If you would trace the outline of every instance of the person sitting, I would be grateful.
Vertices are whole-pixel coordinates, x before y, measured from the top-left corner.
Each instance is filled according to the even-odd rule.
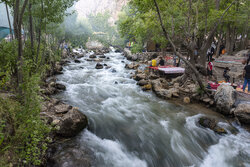
[[[165,64],[165,62],[162,57],[160,57],[159,66],[164,66]]]
[[[152,61],[152,65],[150,66],[155,67],[157,66],[157,62],[154,58]]]
[[[226,67],[223,73],[223,77],[225,78],[226,82],[230,82],[230,75],[229,77],[228,72],[231,70],[227,67]]]
[[[211,59],[207,65],[207,76],[210,77],[211,76],[212,78],[213,72],[213,63],[214,59],[212,59],[212,61]]]

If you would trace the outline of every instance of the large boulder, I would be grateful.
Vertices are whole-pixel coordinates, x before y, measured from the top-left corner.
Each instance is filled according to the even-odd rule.
[[[239,104],[234,112],[234,114],[238,119],[241,123],[250,124],[250,103],[243,103]]]
[[[87,117],[76,108],[73,108],[70,110],[63,116],[58,124],[58,130],[55,132],[60,136],[67,137],[71,137],[75,136],[80,132],[86,127],[87,127],[88,123]]]
[[[229,85],[225,85],[223,84],[219,86],[215,94],[215,99],[217,111],[221,112],[223,114],[228,115],[232,114],[231,111],[232,108],[236,100],[236,93],[235,89],[231,86]]]
[[[156,79],[158,80],[154,80],[150,83],[152,83],[152,89],[156,94],[158,97],[164,98],[168,99],[172,97],[171,91],[164,88],[164,84],[161,79]]]

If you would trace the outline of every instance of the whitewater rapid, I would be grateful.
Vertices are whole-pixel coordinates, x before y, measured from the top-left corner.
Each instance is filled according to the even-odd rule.
[[[69,65],[64,67],[64,74],[57,77],[58,82],[63,84],[67,87],[66,91],[58,95],[57,97],[69,104],[78,107],[89,119],[89,129],[84,131],[72,141],[71,145],[77,145],[77,149],[84,149],[86,147],[92,151],[95,158],[95,162],[93,166],[102,167],[180,167],[184,166],[203,167],[250,167],[250,134],[242,128],[235,125],[239,132],[236,134],[232,134],[229,125],[222,116],[205,108],[198,106],[187,106],[166,101],[158,98],[151,92],[143,92],[134,80],[130,79],[131,71],[124,68],[125,63],[130,63],[119,53],[112,52],[105,55],[111,59],[106,59],[104,63],[112,67],[109,69],[103,69],[99,70],[95,69],[96,62],[85,61],[86,57],[80,59],[81,63],[75,63],[72,61]],[[216,134],[212,131],[201,127],[197,125],[197,120],[203,115],[219,119],[221,125],[227,130],[228,134],[223,136]],[[76,160],[78,164],[84,163],[79,156]]]

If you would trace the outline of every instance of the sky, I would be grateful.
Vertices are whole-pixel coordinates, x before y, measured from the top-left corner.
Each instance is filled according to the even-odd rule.
[[[110,9],[114,8],[115,2],[115,0],[79,0],[75,5],[75,9],[78,13],[80,17],[83,17],[91,13],[102,12],[108,9]]]
[[[0,26],[7,27],[9,27],[7,16],[6,11],[5,4],[4,3],[0,3]],[[10,16],[11,24],[13,21],[12,16]],[[10,13],[10,10],[9,11]]]

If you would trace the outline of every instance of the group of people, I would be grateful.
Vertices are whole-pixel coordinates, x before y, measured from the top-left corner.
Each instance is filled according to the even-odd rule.
[[[164,66],[165,65],[165,61],[164,61],[163,57],[160,57],[160,59],[158,65],[159,66]],[[151,65],[153,67],[157,67],[157,63],[156,59],[153,59]]]
[[[244,81],[243,86],[243,91],[244,93],[246,88],[248,85],[248,93],[250,93],[250,54],[248,54],[247,57],[247,59],[244,59],[242,63],[244,64],[242,65],[245,65],[243,72],[243,77]],[[214,60],[212,57],[211,61],[210,59],[207,65],[207,73],[208,77],[213,75],[213,70],[214,66],[213,62]],[[230,78],[229,73],[230,70],[229,67],[227,67],[224,69],[223,76],[224,77],[226,82],[230,82]]]

